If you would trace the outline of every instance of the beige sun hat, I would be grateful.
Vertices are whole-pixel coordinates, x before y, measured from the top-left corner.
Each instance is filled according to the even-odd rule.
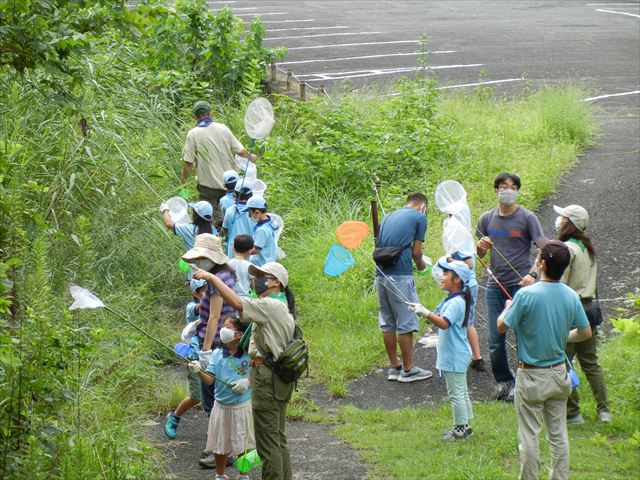
[[[579,230],[583,232],[587,229],[589,222],[589,216],[586,210],[582,206],[576,205],[570,205],[564,208],[554,205],[553,208],[555,212],[561,216],[568,218]]]
[[[212,234],[205,233],[196,236],[194,247],[185,253],[182,257],[183,260],[187,262],[191,262],[199,258],[205,258],[214,262],[215,264],[222,265],[227,263],[229,259],[223,252],[220,238]]]
[[[254,276],[261,276],[265,274],[269,274],[274,276],[275,278],[279,280],[283,287],[286,287],[288,283],[288,273],[285,267],[279,263],[275,262],[268,262],[263,265],[259,267],[252,265],[248,266],[249,273]]]

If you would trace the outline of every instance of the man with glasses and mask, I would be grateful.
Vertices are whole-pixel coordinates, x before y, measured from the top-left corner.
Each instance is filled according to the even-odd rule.
[[[387,380],[406,383],[427,379],[432,376],[432,372],[413,366],[413,333],[419,329],[418,315],[406,308],[406,302],[419,303],[413,275],[412,260],[419,271],[426,268],[422,253],[422,245],[425,239],[427,224],[426,210],[427,206],[427,199],[422,193],[409,193],[405,206],[385,216],[381,223],[376,247],[404,247],[397,261],[392,265],[377,267],[376,280],[379,308],[379,326],[382,332],[384,343],[391,365],[387,373]],[[402,359],[398,358],[397,349],[399,344]]]
[[[498,206],[482,215],[477,224],[477,255],[482,259],[491,249],[490,267],[495,277],[489,275],[487,283],[486,298],[488,325],[488,340],[492,371],[497,385],[494,393],[495,399],[513,402],[515,378],[509,366],[506,348],[506,335],[497,330],[497,318],[504,308],[508,298],[501,286],[513,297],[520,288],[533,284],[538,276],[532,264],[531,246],[533,242],[539,247],[546,242],[540,222],[535,215],[516,202],[521,186],[521,179],[513,173],[500,173],[494,180],[493,186],[498,200]]]

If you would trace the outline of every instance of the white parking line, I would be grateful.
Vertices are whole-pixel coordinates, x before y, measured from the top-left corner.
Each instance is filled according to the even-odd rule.
[[[361,70],[341,72],[307,74],[297,75],[298,78],[314,76],[319,77],[316,78],[305,80],[305,82],[325,81],[372,76],[384,75],[417,71],[422,69],[422,67],[408,67],[404,68],[382,69]],[[460,68],[473,68],[482,66],[485,64],[468,64],[466,65],[450,65],[429,67],[430,70],[434,70]]]
[[[518,81],[522,81],[525,79],[520,77],[521,78],[514,78],[498,80],[472,83],[464,84],[453,85],[440,87],[435,88],[435,90],[442,90],[468,87],[484,85],[497,84],[513,82]],[[382,97],[387,97],[396,96],[400,95],[400,91],[388,94],[382,95]],[[425,89],[419,89],[416,91],[421,91]]]
[[[337,33],[317,34],[297,36],[292,36],[274,37],[264,38],[263,41],[272,40],[298,39],[307,38],[314,38],[336,36],[344,36],[367,35],[375,35],[387,32],[373,31],[371,32],[343,32]]]
[[[291,28],[273,29],[266,30],[270,33],[274,32],[295,31],[302,30],[306,31],[315,30],[324,30],[339,29],[350,28],[347,26],[331,26],[327,27],[295,27]]]
[[[276,24],[289,23],[310,22],[315,22],[315,19],[301,19],[297,20],[290,19],[286,20],[280,20],[264,21],[261,23],[266,24]]]
[[[330,59],[322,59],[308,60],[285,62],[280,62],[276,65],[285,65],[304,64],[326,62],[346,61],[353,60],[366,59],[390,57],[403,56],[412,56],[423,55],[423,52],[410,52],[408,53],[399,53],[385,54],[371,55],[348,57],[343,57]],[[456,53],[456,50],[445,50],[443,51],[433,51],[427,53],[429,54],[441,54]]]
[[[591,3],[585,5],[589,6],[640,6],[640,3]]]
[[[623,12],[619,12],[615,11],[600,9],[596,9],[596,11],[606,13],[616,14],[626,16],[628,16],[640,19],[640,15]]]
[[[640,90],[636,90],[636,91],[625,92],[621,93],[602,95],[594,97],[586,98],[584,101],[588,102],[606,98],[624,96],[638,94],[640,94]]]
[[[235,14],[233,15],[237,17],[250,16],[256,16],[277,15],[288,15],[288,12],[270,12],[262,13],[256,12],[258,13],[245,13]]]
[[[418,40],[402,40],[400,41],[374,42],[356,43],[342,44],[320,45],[297,47],[289,47],[286,49],[290,51],[293,50],[320,49],[329,48],[343,47],[360,46],[377,45],[396,44],[408,44],[406,43],[417,44],[421,42]]]

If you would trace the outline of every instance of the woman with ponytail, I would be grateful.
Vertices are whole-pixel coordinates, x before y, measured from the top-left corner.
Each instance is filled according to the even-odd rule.
[[[420,304],[409,304],[409,309],[419,315],[425,318],[440,329],[437,350],[437,369],[444,373],[453,412],[453,428],[444,434],[442,441],[448,441],[463,440],[474,433],[469,424],[473,416],[472,408],[468,392],[466,376],[468,367],[471,361],[472,352],[467,336],[467,327],[472,308],[472,296],[468,285],[471,275],[471,271],[465,262],[455,260],[448,262],[443,258],[436,263],[443,271],[443,275],[440,281],[442,289],[450,294],[432,312]]]

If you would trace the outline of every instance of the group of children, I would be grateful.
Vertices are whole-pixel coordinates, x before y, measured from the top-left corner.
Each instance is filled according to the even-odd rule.
[[[255,441],[251,418],[251,409],[249,381],[249,354],[238,344],[247,327],[238,320],[237,311],[208,303],[212,287],[206,281],[192,278],[190,271],[187,280],[193,297],[186,307],[186,325],[181,339],[189,345],[188,359],[192,361],[187,372],[188,394],[166,418],[164,432],[168,438],[175,439],[182,415],[200,403],[209,417],[209,423],[206,446],[199,463],[203,468],[216,468],[216,479],[225,479],[225,467],[234,463],[234,455],[238,456],[254,448]],[[215,208],[220,208],[223,218],[220,235],[214,223],[214,206],[203,200],[189,204],[193,211],[191,224],[176,224],[172,219],[167,204],[163,203],[160,208],[165,225],[183,240],[186,252],[197,249],[196,237],[204,233],[226,238],[227,268],[233,277],[233,290],[241,297],[250,297],[250,265],[260,266],[276,260],[278,224],[268,215],[266,200],[261,196],[253,196],[253,183],[240,177],[234,170],[224,172],[223,180],[227,191]],[[207,329],[210,318],[217,318],[217,325]],[[248,474],[240,474],[240,479],[249,478]],[[211,316],[210,311],[219,308],[215,315]]]

